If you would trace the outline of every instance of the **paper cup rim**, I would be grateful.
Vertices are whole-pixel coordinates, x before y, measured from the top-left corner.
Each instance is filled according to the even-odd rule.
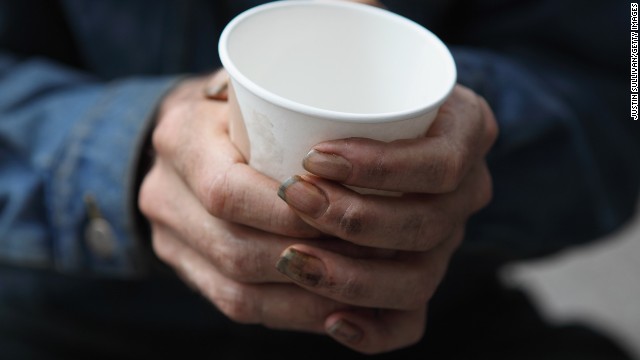
[[[399,121],[418,117],[439,108],[453,90],[457,80],[457,71],[453,57],[445,44],[432,32],[415,22],[407,18],[389,11],[365,4],[325,0],[286,0],[263,4],[249,9],[236,16],[225,27],[221,35],[218,45],[218,51],[222,65],[228,73],[232,81],[235,81],[257,96],[280,107],[311,116],[330,119],[335,121],[377,123]],[[250,17],[262,12],[291,6],[310,7],[323,6],[332,7],[357,8],[362,11],[373,13],[377,16],[383,16],[393,21],[400,22],[417,32],[437,46],[442,47],[443,55],[447,57],[443,62],[450,65],[452,75],[448,85],[444,87],[437,101],[420,106],[398,111],[379,113],[366,113],[346,112],[324,109],[300,103],[276,94],[259,85],[244,75],[235,65],[231,59],[227,50],[229,38],[235,27]]]

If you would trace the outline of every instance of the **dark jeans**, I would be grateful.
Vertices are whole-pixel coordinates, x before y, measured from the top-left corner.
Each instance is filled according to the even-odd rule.
[[[172,276],[141,281],[127,281],[71,277],[43,271],[0,267],[0,359],[164,359],[168,358],[247,359],[269,358],[330,359],[341,356],[352,359],[369,358],[342,347],[327,337],[271,330],[256,326],[234,324],[226,319],[202,298]],[[524,294],[503,288],[492,274],[463,267],[458,271],[452,270],[431,303],[426,335],[420,343],[410,348],[373,357],[387,359],[630,359],[613,341],[585,327],[579,326],[553,327],[543,322]]]

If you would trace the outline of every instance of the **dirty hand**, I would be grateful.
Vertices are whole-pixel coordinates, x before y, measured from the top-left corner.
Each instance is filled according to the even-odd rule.
[[[430,240],[430,244],[405,245],[411,235],[403,235],[395,243],[382,240],[386,231],[367,244],[363,236],[372,232],[366,217],[361,218],[361,231],[343,233],[331,229],[330,220],[340,208],[337,196],[351,197],[357,209],[359,201],[366,198],[352,193],[333,182],[309,177],[299,184],[315,184],[334,205],[320,217],[311,218],[278,199],[278,183],[249,167],[230,141],[227,126],[227,106],[225,102],[205,99],[201,93],[208,79],[193,79],[183,82],[162,103],[153,137],[156,159],[141,188],[139,206],[152,225],[154,250],[160,258],[174,268],[186,282],[196,288],[232,320],[245,323],[259,323],[272,328],[326,333],[355,350],[368,353],[382,352],[409,345],[421,338],[427,302],[445,270],[447,260],[461,237],[461,228],[457,227],[444,239]],[[397,198],[396,207],[425,210],[418,203],[432,199],[434,204],[446,204],[448,198],[458,199],[473,190],[487,188],[487,175],[482,171],[461,169],[459,186],[455,189],[444,187],[439,195],[406,195],[406,206]],[[361,158],[352,158],[352,175],[347,179],[333,179],[362,185],[357,174],[369,165],[357,161],[365,159],[372,146],[382,145],[362,140],[347,140],[344,144],[359,145]],[[455,211],[459,221],[487,201],[486,190],[484,195],[466,199],[469,205]],[[316,148],[326,153],[340,154],[340,141]],[[433,126],[429,135],[435,139],[447,132],[448,126]],[[408,191],[407,185],[396,188],[381,180],[377,187]],[[280,191],[291,202],[294,185]],[[348,211],[345,219],[356,219],[360,213]],[[326,233],[344,238],[348,241],[327,237]],[[375,207],[370,214],[375,215],[381,207]],[[214,78],[215,82],[225,75],[221,73]],[[314,163],[310,156],[307,160],[308,165]],[[484,187],[477,185],[484,178]]]
[[[340,302],[380,310],[373,315],[369,312],[347,311],[336,312],[328,318],[327,323],[341,325],[346,333],[359,335],[337,339],[346,345],[362,351],[376,351],[409,344],[422,336],[427,304],[444,275],[450,258],[462,240],[467,219],[489,202],[492,192],[490,175],[484,158],[497,137],[497,124],[489,107],[483,99],[467,88],[458,85],[444,104],[426,135],[417,139],[393,141],[389,143],[357,138],[325,142],[317,145],[304,158],[303,165],[312,175],[295,176],[281,184],[279,195],[308,224],[324,233],[361,246],[393,250],[395,255],[384,259],[355,259],[299,243],[288,248],[283,255],[286,260],[279,263],[279,269],[302,287],[312,292]],[[400,196],[363,195],[340,184],[404,193]],[[387,332],[387,342],[368,334],[379,334]]]

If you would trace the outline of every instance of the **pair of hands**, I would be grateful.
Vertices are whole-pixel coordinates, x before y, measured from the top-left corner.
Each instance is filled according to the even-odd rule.
[[[379,353],[407,346],[418,341],[423,335],[428,302],[444,275],[450,258],[462,240],[467,218],[488,203],[491,197],[491,180],[484,158],[497,136],[497,126],[491,110],[483,99],[461,85],[456,87],[426,134],[421,138],[384,143],[365,139],[344,139],[317,144],[308,156],[300,154],[309,173],[281,185],[248,166],[228,137],[227,102],[208,99],[201,94],[211,79],[196,78],[183,81],[161,104],[152,143],[158,156],[140,188],[139,207],[152,224],[153,250],[188,283],[200,292],[230,319],[242,323],[259,323],[271,328],[325,333],[347,346],[364,353]],[[357,194],[341,184],[402,192],[401,198]],[[214,83],[222,81],[223,72],[213,78]]]

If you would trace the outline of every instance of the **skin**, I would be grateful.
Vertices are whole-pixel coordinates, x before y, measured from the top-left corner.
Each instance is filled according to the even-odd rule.
[[[401,197],[362,195],[322,177],[321,173],[300,177],[286,187],[250,168],[228,138],[227,102],[204,98],[201,91],[209,82],[221,81],[225,75],[217,74],[213,79],[197,78],[184,81],[163,101],[152,138],[157,157],[141,188],[139,206],[151,223],[154,249],[158,257],[174,268],[186,282],[199,291],[230,319],[242,323],[259,323],[271,328],[325,333],[352,349],[365,353],[379,353],[407,346],[419,340],[423,335],[428,302],[445,273],[449,259],[462,240],[466,218],[489,203],[491,196],[491,181],[484,158],[497,136],[495,120],[485,101],[470,90],[457,86],[425,136],[417,139],[384,143],[363,139],[345,139],[318,144],[313,150],[346,159],[350,166],[343,182],[351,185],[404,192]],[[286,203],[295,199],[319,202],[321,211],[308,213]]]
[[[309,173],[280,184],[250,168],[229,139],[227,118],[228,106],[224,96],[203,96],[203,89],[219,88],[226,78],[224,71],[213,76],[188,79],[179,84],[161,103],[153,136],[155,160],[140,189],[139,207],[151,223],[153,249],[159,258],[175,269],[184,281],[197,290],[230,319],[240,323],[254,323],[274,328],[327,334],[346,346],[363,353],[380,353],[408,346],[420,340],[423,334],[429,302],[446,271],[449,260],[463,239],[465,222],[471,215],[487,205],[491,198],[491,179],[484,158],[496,139],[498,131],[494,116],[484,99],[462,86],[457,86],[426,134],[421,138],[384,143],[365,139],[345,139],[321,143],[300,157]],[[362,195],[342,185],[400,192],[401,196]]]
[[[378,1],[376,0],[350,0],[348,1],[355,2],[365,4],[378,7],[384,7],[384,5]]]

